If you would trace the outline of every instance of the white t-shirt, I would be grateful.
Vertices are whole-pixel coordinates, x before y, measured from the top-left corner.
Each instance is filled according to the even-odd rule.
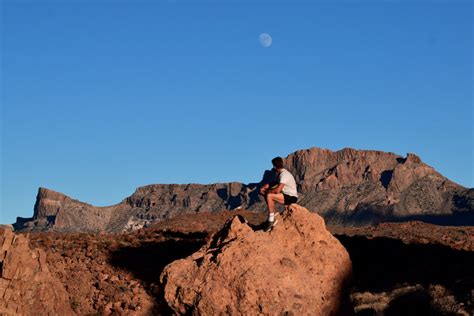
[[[278,176],[280,185],[281,184],[285,184],[282,190],[282,194],[283,193],[290,196],[298,197],[296,184],[295,180],[293,176],[290,172],[285,169],[284,168]]]

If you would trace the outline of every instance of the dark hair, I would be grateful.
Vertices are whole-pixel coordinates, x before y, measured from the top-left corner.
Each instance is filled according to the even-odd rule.
[[[283,167],[283,159],[280,157],[274,157],[276,158],[272,159],[272,163],[274,167],[278,169],[282,169]]]

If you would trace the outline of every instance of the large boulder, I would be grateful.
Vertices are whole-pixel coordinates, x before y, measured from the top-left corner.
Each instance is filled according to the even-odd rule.
[[[269,315],[291,314],[336,315],[341,312],[341,307],[351,274],[352,267],[348,253],[335,237],[325,228],[324,220],[319,216],[294,203],[276,218],[280,221],[271,232],[255,231],[246,222],[244,218],[237,216],[228,221],[222,230],[213,236],[206,246],[187,258],[175,261],[166,267],[161,276],[161,281],[164,287],[164,297],[170,307],[178,314],[194,313],[203,315],[232,314],[254,315],[258,314]]]

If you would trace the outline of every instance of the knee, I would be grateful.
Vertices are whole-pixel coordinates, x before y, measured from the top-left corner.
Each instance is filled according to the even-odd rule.
[[[266,196],[266,200],[269,201],[273,201],[273,197],[276,195],[273,193],[268,193]]]

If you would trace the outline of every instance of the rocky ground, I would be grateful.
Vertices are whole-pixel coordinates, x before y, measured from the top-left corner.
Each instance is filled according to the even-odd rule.
[[[159,223],[152,227],[128,233],[114,234],[59,233],[49,232],[27,234],[30,248],[44,250],[51,275],[60,280],[69,296],[70,309],[81,315],[108,314],[127,315],[167,314],[171,312],[163,299],[163,290],[159,282],[159,277],[165,266],[177,259],[185,257],[195,252],[209,241],[210,236],[222,227],[225,221],[237,213],[246,217],[255,228],[265,219],[264,213],[257,213],[224,211],[217,213],[200,213],[193,215],[179,216]],[[372,227],[345,228],[339,227],[328,227],[347,249],[352,260],[353,272],[351,296],[351,307],[356,315],[474,315],[474,227],[451,227],[431,225],[418,222],[403,223],[387,223]]]

